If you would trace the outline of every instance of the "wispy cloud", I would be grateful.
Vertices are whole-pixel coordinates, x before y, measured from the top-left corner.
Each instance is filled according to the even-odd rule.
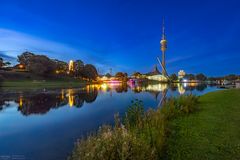
[[[0,57],[5,58],[3,59],[7,59],[14,60],[15,58],[16,57],[9,56],[6,54],[4,53],[6,52],[0,51]]]
[[[94,64],[98,68],[102,68],[100,69],[105,70],[107,68],[113,67],[110,61],[105,60],[100,56],[97,53],[86,50],[73,47],[67,44],[57,42],[44,39],[37,37],[24,33],[8,29],[2,28],[0,28],[0,56],[7,58],[15,58],[20,54],[26,50],[31,51],[37,54],[43,54],[47,55],[51,58],[56,58],[58,59],[67,61],[71,59],[80,59],[84,61],[86,63],[90,63]]]
[[[185,56],[175,57],[171,59],[167,60],[168,65],[169,64],[176,63],[177,62],[186,60],[191,58],[194,56],[190,55],[192,56]]]
[[[56,42],[43,39],[36,37],[23,33],[7,29],[0,28],[0,51],[4,52],[7,56],[15,57],[22,52],[26,50],[34,51],[47,54],[51,57],[62,58],[66,54],[70,54],[74,55],[80,51],[71,47],[66,44],[64,44]]]

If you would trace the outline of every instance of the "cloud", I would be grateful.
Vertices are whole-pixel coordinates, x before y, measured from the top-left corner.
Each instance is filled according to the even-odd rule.
[[[17,58],[10,56],[9,56],[4,53],[6,52],[0,51],[0,56],[1,58],[13,60]]]
[[[68,45],[51,41],[35,37],[30,35],[15,31],[7,29],[0,28],[0,36],[1,34],[0,41],[0,51],[4,52],[7,56],[15,57],[22,52],[28,50],[37,52],[41,53],[45,53],[51,57],[58,58],[63,58],[63,55],[67,54],[69,55],[70,54],[75,55],[73,54],[79,53],[79,50],[73,48],[68,46]]]
[[[80,59],[82,60],[86,63],[90,63],[94,64],[98,68],[104,69],[108,68],[113,67],[115,66],[111,64],[111,62],[104,59],[97,52],[83,48],[81,49],[73,47],[67,44],[57,42],[44,39],[27,34],[13,30],[2,28],[0,28],[0,56],[7,58],[11,58],[15,57],[25,51],[29,51],[33,52],[37,54],[43,54],[49,56],[50,58],[54,58],[66,61],[68,61],[71,59]]]
[[[176,63],[176,62],[183,61],[189,59],[193,57],[192,55],[188,56],[185,56],[175,57],[171,59],[167,60],[168,65],[169,64]]]

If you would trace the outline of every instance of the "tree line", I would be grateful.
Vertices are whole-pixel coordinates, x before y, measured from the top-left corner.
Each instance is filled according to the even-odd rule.
[[[0,57],[0,68],[6,67],[11,65],[11,63],[7,61],[4,61],[3,58]]]
[[[84,62],[80,60],[77,60],[73,62],[73,69],[69,71],[69,66],[66,62],[55,59],[51,59],[48,57],[44,55],[38,55],[27,51],[18,56],[17,57],[17,61],[20,63],[18,64],[24,66],[24,69],[30,73],[42,76],[49,76],[59,74],[57,75],[64,76],[71,76],[77,78],[83,78],[91,80],[96,80],[98,75],[98,74],[97,70],[95,66],[91,64],[84,64]],[[10,65],[9,62],[4,62],[2,58],[0,58],[0,68],[2,68]]]
[[[231,81],[240,80],[240,75],[233,74],[225,75],[227,76],[212,77],[208,77],[202,73],[198,73],[200,74],[187,74],[182,78],[184,79],[191,80],[206,81],[212,81],[223,80],[227,80]],[[177,80],[178,80],[178,76],[175,74],[171,74],[170,77],[170,79],[174,81]]]

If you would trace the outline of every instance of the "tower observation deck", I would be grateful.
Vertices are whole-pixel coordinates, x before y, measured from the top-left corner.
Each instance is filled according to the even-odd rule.
[[[165,32],[164,20],[163,19],[162,30],[162,37],[160,43],[160,49],[162,52],[162,63],[161,61],[162,65],[162,72],[163,76],[167,76],[166,69],[165,54],[167,47],[167,42]]]

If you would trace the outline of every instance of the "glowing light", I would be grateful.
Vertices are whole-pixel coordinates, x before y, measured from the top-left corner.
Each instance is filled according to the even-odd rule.
[[[20,69],[23,69],[24,67],[23,63],[22,65],[21,63],[19,66]]]
[[[182,85],[178,85],[178,91],[180,95],[184,94],[186,91]]]
[[[123,81],[116,80],[113,80],[109,81],[109,83],[121,83]]]
[[[147,76],[147,79],[159,81],[166,82],[167,80],[168,79],[164,76],[159,74],[160,75],[157,75]]]
[[[166,90],[168,86],[166,85],[168,84],[154,84],[152,85],[148,85],[146,88],[147,91],[162,91]]]
[[[68,102],[70,107],[72,107],[74,104],[74,100],[73,91],[74,90],[70,89],[68,91]]]
[[[100,80],[105,81],[109,80],[109,78],[105,76],[101,77],[99,77]]]
[[[103,83],[101,86],[102,89],[106,91],[108,87],[106,83]]]
[[[62,90],[61,93],[61,99],[64,100],[65,95],[64,94],[64,90]]]
[[[186,87],[187,87],[187,83],[183,83],[183,86]]]
[[[23,100],[21,95],[19,98],[19,107],[21,108],[23,105]]]
[[[75,61],[71,60],[69,62],[69,71],[74,71],[74,62]]]
[[[184,77],[186,74],[184,70],[180,70],[178,73],[178,76],[180,79]]]

